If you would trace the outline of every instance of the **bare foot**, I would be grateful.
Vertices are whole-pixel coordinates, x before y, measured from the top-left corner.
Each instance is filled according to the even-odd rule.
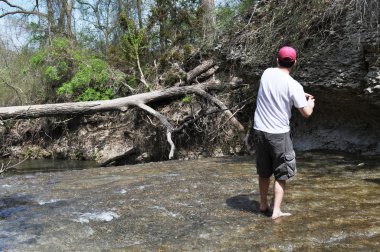
[[[271,208],[268,206],[266,207],[260,207],[260,213],[266,216],[267,217],[271,217],[273,212]]]
[[[284,213],[280,211],[278,212],[273,212],[271,219],[274,220],[281,217],[291,216],[293,214],[289,213]]]
[[[269,209],[270,209],[269,205],[260,205],[260,209],[259,207],[260,212],[264,212],[268,210]]]

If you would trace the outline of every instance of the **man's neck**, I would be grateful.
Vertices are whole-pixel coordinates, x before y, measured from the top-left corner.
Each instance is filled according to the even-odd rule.
[[[278,66],[278,69],[286,73],[286,74],[290,74],[291,70],[290,72],[290,68],[287,68]]]

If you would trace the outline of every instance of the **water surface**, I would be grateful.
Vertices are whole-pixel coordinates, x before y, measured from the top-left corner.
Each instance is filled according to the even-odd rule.
[[[377,251],[380,245],[380,159],[367,159],[336,153],[301,153],[298,158],[298,175],[288,183],[282,210],[292,212],[293,216],[274,221],[258,212],[258,195],[254,161],[253,157],[234,157],[152,163],[140,165],[51,172],[39,172],[12,174],[0,178],[0,250],[23,251],[191,251]]]

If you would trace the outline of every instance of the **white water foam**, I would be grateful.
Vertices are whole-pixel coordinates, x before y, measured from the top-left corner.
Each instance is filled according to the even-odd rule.
[[[129,190],[123,189],[119,192],[122,194],[126,194]]]
[[[37,200],[38,204],[41,205],[49,204],[54,203],[60,201],[59,199],[52,199],[50,200],[46,200],[48,201],[42,200]]]
[[[92,213],[81,213],[78,219],[74,219],[75,222],[85,223],[89,223],[90,220],[95,221],[104,221],[108,222],[115,218],[117,218],[120,216],[116,213],[111,211],[106,211],[108,212]]]
[[[143,185],[136,187],[140,190],[146,190],[144,189],[154,186],[152,185]]]
[[[164,212],[165,215],[168,216],[175,218],[179,216],[179,214],[171,212],[172,211],[168,211],[165,207],[158,206],[154,206],[150,208],[153,209],[159,210],[163,212]]]

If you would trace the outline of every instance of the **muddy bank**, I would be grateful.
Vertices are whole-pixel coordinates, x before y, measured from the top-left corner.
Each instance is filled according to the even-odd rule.
[[[95,160],[100,164],[115,157],[119,157],[109,165],[118,165],[167,160],[169,155],[170,147],[166,137],[166,128],[159,121],[140,109],[132,109],[125,112],[104,113],[93,115],[62,118],[45,118],[7,121],[1,128],[1,143],[0,156],[5,157],[22,159],[26,157],[33,159]],[[188,125],[182,130],[172,135],[176,148],[174,159],[194,159],[199,157],[231,155],[240,152],[242,148],[241,143],[228,125],[222,125],[220,113],[212,113],[211,115]],[[201,109],[201,102],[198,102],[193,98],[195,104],[189,104],[179,101],[172,101],[170,106],[161,106],[155,107],[159,112],[177,122],[183,118],[191,115],[192,111]]]

